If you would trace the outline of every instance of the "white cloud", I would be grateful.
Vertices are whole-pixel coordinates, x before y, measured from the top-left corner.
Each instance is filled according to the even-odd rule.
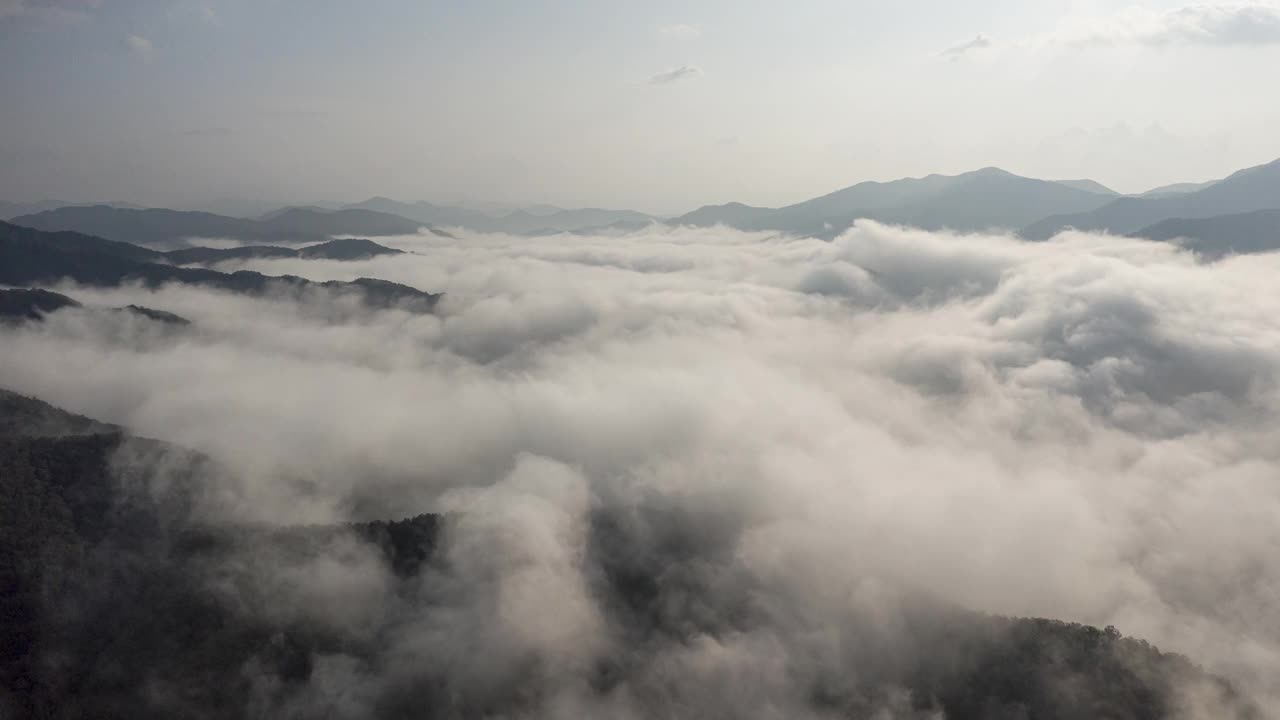
[[[1112,46],[1135,45],[1157,47],[1181,45],[1248,46],[1280,44],[1280,5],[1268,2],[1196,4],[1161,12],[1138,7],[1106,18],[1094,18],[1068,24],[1041,41],[1059,45],[1078,46]]]
[[[678,23],[660,27],[658,31],[661,36],[669,38],[694,38],[698,37],[703,33],[699,26],[682,23]]]
[[[648,79],[649,84],[666,84],[671,83],[698,75],[702,72],[700,68],[689,65],[685,65],[655,74]]]
[[[137,35],[131,35],[126,40],[126,44],[128,48],[134,56],[145,61],[149,61],[155,57],[156,50],[152,42],[147,38]]]
[[[942,56],[954,60],[958,59],[968,53],[977,50],[986,49],[992,46],[991,40],[981,33],[973,39],[967,42],[948,48],[941,53]]]
[[[1280,462],[1274,440],[1280,409],[1280,253],[1204,263],[1168,244],[1075,233],[1034,245],[999,235],[951,236],[863,222],[833,242],[727,230],[654,228],[624,236],[416,236],[387,242],[419,253],[351,263],[300,260],[256,261],[242,267],[326,279],[380,277],[447,294],[438,315],[361,311],[318,294],[311,303],[230,296],[190,287],[67,291],[89,305],[139,304],[180,313],[196,322],[189,335],[155,337],[127,317],[87,322],[81,311],[57,312],[40,327],[0,329],[0,385],[211,454],[237,476],[235,518],[288,523],[345,519],[349,507],[372,507],[389,517],[445,508],[458,513],[446,554],[453,573],[396,593],[353,552],[280,574],[271,605],[325,614],[383,655],[360,673],[429,668],[463,701],[535,681],[536,717],[646,717],[629,703],[660,695],[687,716],[748,716],[766,706],[778,717],[804,717],[810,671],[843,678],[862,668],[838,666],[868,618],[893,617],[893,588],[904,586],[980,611],[1113,624],[1229,676],[1274,708],[1280,693],[1280,630],[1272,621],[1280,579]],[[614,521],[629,558],[661,568],[662,620],[685,636],[634,632],[598,592],[601,516]],[[602,656],[624,676],[625,693],[588,693]],[[365,677],[353,686],[375,696],[380,685]],[[342,685],[321,672],[316,685]]]

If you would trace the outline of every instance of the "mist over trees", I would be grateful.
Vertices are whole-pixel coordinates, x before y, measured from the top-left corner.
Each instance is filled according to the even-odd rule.
[[[82,235],[9,229],[16,246],[63,263],[0,297],[14,310],[0,328],[0,404],[6,508],[5,704],[34,716],[351,717],[599,716],[1264,718],[1277,692],[1265,611],[1275,560],[1269,393],[1280,367],[1271,344],[1273,254],[1205,260],[1174,243],[1073,232],[1039,244],[1006,235],[934,233],[862,221],[832,241],[782,234],[654,225],[633,232],[522,237],[464,232],[383,238],[380,253],[212,253],[213,276],[310,277],[307,292],[240,292],[176,270],[172,254]],[[360,276],[444,293],[426,314],[406,305],[354,303],[342,284]]]
[[[449,519],[427,515],[401,521],[286,527],[210,524],[194,515],[203,484],[223,470],[198,453],[141,438],[6,391],[0,391],[0,480],[6,503],[0,519],[0,581],[5,589],[0,707],[13,717],[246,717],[348,713],[324,703],[350,691],[325,673],[326,658],[339,656],[399,679],[383,685],[372,705],[349,709],[353,716],[461,717],[520,714],[539,706],[554,680],[534,663],[494,683],[474,687],[452,664],[421,663],[395,653],[399,603],[417,604],[412,612],[449,614],[449,588],[463,581],[449,559]],[[1150,718],[1192,716],[1185,689],[1191,686],[1233,717],[1261,717],[1230,685],[1188,662],[1115,632],[1055,621],[1001,619],[907,598],[889,620],[852,614],[830,629],[841,653],[802,674],[792,702],[814,716],[869,717],[890,708],[896,713],[945,713],[947,717]],[[679,713],[691,689],[652,664],[687,643],[722,642],[783,621],[748,584],[732,594],[711,589],[703,562],[716,562],[700,519],[649,508],[644,522],[603,509],[590,522],[588,549],[601,570],[594,583],[611,625],[625,629],[626,643],[600,656],[584,680],[601,700],[629,689],[635,710],[649,714]],[[318,608],[291,609],[287,575],[294,568],[319,570],[331,564],[373,564],[396,601],[366,619],[379,629],[350,627]],[[683,604],[695,596],[726,604],[709,612]],[[655,543],[654,553],[636,554],[636,541]],[[501,663],[519,659],[482,655],[477,660]],[[715,699],[692,700],[705,713]],[[643,540],[632,533],[649,527]]]

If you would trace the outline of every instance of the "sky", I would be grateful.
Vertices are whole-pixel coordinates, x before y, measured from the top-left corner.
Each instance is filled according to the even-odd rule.
[[[382,194],[406,201],[534,203],[625,208],[672,214],[728,200],[776,207],[862,181],[959,172],[995,165],[1019,174],[1050,179],[1091,178],[1126,193],[1174,182],[1209,180],[1280,157],[1280,93],[1268,91],[1280,62],[1280,4],[1266,2],[955,0],[860,0],[647,2],[379,0],[375,3],[307,0],[0,0],[0,141],[0,200],[130,201],[147,205],[193,206],[229,196],[286,202],[355,201]]]

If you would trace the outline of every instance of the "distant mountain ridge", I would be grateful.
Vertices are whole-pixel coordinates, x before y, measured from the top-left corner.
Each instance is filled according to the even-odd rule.
[[[1058,180],[1053,182],[1069,187],[1090,192],[1106,195],[1117,196],[1121,194],[1104,185],[1095,181],[1087,179],[1078,179],[1076,180]]]
[[[366,239],[354,238],[343,238],[315,245],[306,246],[298,249],[276,246],[243,246],[231,248],[218,248],[196,247],[165,252],[155,259],[177,265],[214,263],[223,261],[268,258],[324,259],[346,261],[361,260],[379,256],[403,254],[403,251],[387,247]]]
[[[1054,213],[1089,211],[1101,206],[1110,200],[1107,195],[1057,182],[1021,177],[996,168],[986,168],[954,176],[935,175],[884,182],[863,182],[814,199],[776,209],[746,206],[740,203],[704,207],[673,220],[673,224],[703,226],[722,224],[744,230],[770,230],[831,237],[845,230],[857,219],[864,218],[931,229],[974,231],[993,229],[1014,229]]]
[[[50,199],[32,202],[16,202],[0,201],[0,221],[6,221],[18,216],[32,214],[68,207],[104,206],[129,209],[144,209],[143,206],[125,202],[69,202],[61,200]]]
[[[14,223],[48,231],[69,230],[160,249],[189,247],[191,238],[232,238],[257,245],[316,243],[341,235],[370,236],[411,234],[422,228],[447,237],[437,226],[458,227],[478,232],[529,235],[635,231],[656,223],[705,227],[721,224],[746,231],[772,231],[826,238],[836,237],[860,218],[933,230],[976,231],[1016,231],[1028,239],[1045,239],[1066,228],[1131,233],[1173,218],[1194,219],[1280,208],[1280,163],[1280,159],[1210,182],[1169,184],[1138,194],[1121,194],[1092,179],[1044,180],[1021,176],[991,166],[957,175],[932,175],[881,182],[867,181],[784,207],[759,207],[736,202],[705,206],[671,219],[631,210],[581,208],[443,205],[429,202],[401,202],[381,195],[356,203],[321,202],[312,205],[283,207],[248,218],[193,211],[67,205],[54,200],[24,207],[55,207],[13,218]],[[0,211],[23,205],[0,203]]]
[[[254,272],[242,271],[228,274],[206,269],[177,267],[162,263],[163,253],[77,233],[52,233],[0,222],[0,285],[29,287],[54,284],[67,280],[96,287],[115,287],[125,283],[137,283],[147,287],[156,287],[169,283],[181,283],[252,295],[284,291],[301,292],[318,289],[359,294],[368,305],[375,307],[401,307],[418,312],[430,312],[440,297],[411,287],[373,278],[359,278],[350,282],[331,281],[317,282],[294,276],[269,276]]]
[[[1180,246],[1198,253],[1207,259],[1217,259],[1230,255],[1280,251],[1280,208],[1245,213],[1222,215],[1198,219],[1176,218],[1159,222],[1132,234],[1152,240],[1174,242]]]
[[[1037,240],[1047,239],[1068,228],[1086,231],[1103,231],[1124,234],[1133,233],[1160,222],[1175,218],[1194,219],[1280,208],[1280,159],[1266,164],[1241,170],[1220,181],[1191,192],[1151,197],[1122,197],[1093,210],[1075,213],[1052,215],[1025,227],[1020,233],[1025,238]]]
[[[579,231],[590,227],[601,227],[622,223],[647,223],[659,220],[657,217],[636,211],[593,208],[563,209],[547,206],[536,206],[498,213],[463,207],[438,205],[429,202],[403,203],[384,197],[376,197],[365,201],[344,206],[348,209],[366,209],[395,214],[414,219],[433,226],[448,227],[456,226],[479,232],[499,232],[517,234],[538,234]]]
[[[1185,194],[1198,191],[1218,183],[1222,180],[1214,180],[1210,181],[1197,183],[1176,183],[1157,187],[1135,195],[1135,197],[1149,198]]]
[[[232,238],[244,241],[265,241],[279,243],[325,242],[335,235],[354,235],[369,236],[417,234],[423,223],[394,215],[363,209],[351,209],[331,211],[308,208],[285,208],[265,219],[236,218],[200,212],[159,209],[134,210],[99,206],[86,207],[67,207],[13,218],[13,224],[46,231],[73,231],[107,239],[149,247],[170,249],[185,246],[193,238]]]
[[[483,211],[467,208],[434,204],[429,202],[406,203],[379,196],[361,202],[342,205],[343,209],[363,209],[394,214],[429,224],[444,227],[455,226],[478,229],[494,221],[494,216]]]

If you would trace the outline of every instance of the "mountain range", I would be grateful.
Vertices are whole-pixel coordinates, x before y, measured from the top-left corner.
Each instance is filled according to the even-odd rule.
[[[548,206],[537,206],[512,210],[504,213],[496,213],[472,208],[438,205],[426,202],[404,203],[382,197],[375,197],[363,202],[342,206],[347,209],[364,209],[394,214],[439,227],[460,227],[479,232],[500,232],[516,234],[541,234],[578,231],[589,228],[609,226],[618,223],[647,223],[661,220],[655,216],[631,210],[613,210],[593,208],[565,209]]]
[[[671,224],[698,226],[724,225],[746,231],[776,231],[828,238],[837,236],[862,217],[894,224],[958,231],[1015,230],[1027,240],[1045,240],[1067,229],[1108,232],[1178,243],[1212,260],[1233,253],[1263,252],[1280,249],[1280,230],[1275,226],[1280,212],[1280,159],[1270,163],[1242,170],[1218,181],[1163,186],[1137,196],[1123,196],[1091,180],[1046,181],[1018,176],[993,167],[955,176],[934,175],[885,183],[864,182],[823,196],[781,208],[754,207],[738,203],[704,207],[672,220]]]
[[[1135,197],[1150,198],[1184,194],[1194,192],[1203,189],[1220,182],[1220,180],[1214,180],[1200,183],[1177,183],[1161,186],[1135,195]]]
[[[934,230],[945,229],[961,232],[1014,231],[1028,240],[1045,240],[1066,229],[1109,232],[1172,240],[1184,225],[1174,221],[1200,220],[1280,209],[1280,159],[1211,182],[1170,184],[1135,195],[1122,195],[1096,181],[1085,179],[1051,181],[1025,177],[992,167],[952,176],[935,175],[884,182],[864,182],[778,209],[735,202],[705,206],[675,218],[662,218],[637,211],[541,206],[514,209],[463,207],[422,202],[406,203],[379,196],[358,203],[284,207],[251,219],[203,212],[101,205],[56,207],[13,218],[14,224],[50,231],[73,231],[154,249],[186,249],[201,238],[233,238],[253,245],[227,253],[201,247],[173,262],[214,262],[220,259],[291,256],[287,248],[265,249],[261,243],[287,244],[318,243],[343,235],[378,236],[414,234],[423,229],[442,235],[438,227],[528,235],[560,233],[632,232],[655,224],[704,227],[722,225],[746,231],[774,231],[831,239],[862,218]],[[1193,250],[1217,257],[1226,252],[1256,252],[1280,247],[1280,241],[1260,215],[1255,226],[1240,218],[1184,226],[1194,237]],[[1262,234],[1247,242],[1233,234],[1254,229]]]
[[[1053,214],[1025,227],[1020,234],[1029,239],[1046,239],[1068,228],[1091,231],[1104,231],[1121,234],[1140,233],[1145,228],[1170,219],[1194,219],[1280,208],[1280,159],[1266,164],[1239,171],[1220,181],[1187,192],[1141,197],[1122,197],[1092,209],[1078,212]]]
[[[1079,179],[1077,180],[1061,180],[1053,181],[1059,184],[1076,189],[1103,195],[1118,196],[1122,194],[1096,181],[1088,179]]]
[[[488,210],[423,202],[405,203],[380,196],[357,203],[329,203],[279,208],[250,218],[201,211],[138,207],[120,203],[85,205],[53,201],[0,204],[0,219],[43,230],[71,230],[153,247],[181,247],[201,238],[233,238],[250,242],[296,243],[320,241],[336,235],[386,236],[415,234],[422,228],[441,234],[437,227],[458,227],[474,231],[532,235],[581,231],[624,223],[639,226],[662,220],[658,217],[635,211],[591,208],[565,209],[543,205],[507,210]]]
[[[142,206],[124,202],[101,202],[79,203],[50,199],[31,202],[10,202],[0,200],[0,221],[6,221],[19,216],[33,214],[66,207],[77,206],[94,206],[98,205],[129,209],[143,209]]]
[[[405,634],[406,623],[447,626],[457,617],[454,602],[467,576],[449,564],[459,518],[410,509],[392,518],[306,526],[241,524],[195,507],[237,487],[228,470],[209,456],[0,389],[0,617],[0,716],[115,718],[305,716],[316,688],[346,690],[333,659],[370,677],[389,678],[366,717],[417,717],[424,709],[448,717],[521,717],[545,689],[533,664],[515,663],[507,680],[476,687],[458,681],[453,664],[427,662],[386,639]],[[854,617],[825,623],[820,632],[838,652],[823,653],[799,695],[813,716],[871,717],[889,688],[907,698],[902,715],[960,720],[1193,717],[1188,696],[1213,709],[1214,717],[1260,720],[1263,714],[1229,682],[1119,631],[1047,619],[989,616],[928,598],[908,597],[893,609],[894,633],[883,634]],[[0,285],[20,288],[0,291],[0,330],[17,336],[62,313],[128,313],[180,329],[188,320],[146,307],[95,308],[37,286],[71,282],[90,287],[194,285],[250,295],[303,294],[317,287],[361,296],[369,305],[431,312],[441,296],[366,277],[347,283],[182,266],[264,258],[358,260],[402,253],[368,239],[331,236],[435,225],[397,214],[428,211],[378,203],[380,208],[287,207],[250,219],[178,211],[64,207],[26,216],[51,227],[71,224],[95,231],[51,230],[0,222]],[[1122,217],[1137,236],[1179,244],[1208,258],[1280,248],[1280,160],[1204,186],[1185,186],[1142,197],[1120,196],[1091,180],[1043,181],[988,168],[970,173],[857,185],[781,209],[719,204],[670,221],[620,211],[541,209],[479,214],[527,233],[624,231],[656,223],[715,225],[833,237],[858,218],[962,230],[1099,223],[1098,229],[1120,232],[1108,217]],[[747,577],[726,608],[706,605],[704,557],[689,540],[704,520],[644,504],[591,507],[580,548],[592,564],[588,590],[611,628],[624,629],[624,642],[601,645],[582,691],[604,699],[652,681],[645,668],[666,648],[685,649],[693,639],[761,635],[774,622],[766,594]],[[354,551],[378,568],[380,601],[361,611],[369,632],[354,633],[326,613],[279,613],[281,568],[325,568]],[[249,228],[231,237],[289,243],[218,248],[184,246],[210,227]],[[478,663],[502,658],[501,648],[477,651]],[[121,476],[155,492],[130,493]],[[92,223],[104,218],[106,238]]]
[[[366,239],[356,238],[343,238],[298,248],[250,245],[226,248],[195,247],[156,253],[151,259],[177,265],[206,264],[234,260],[269,258],[323,259],[345,261],[363,260],[378,256],[403,254],[403,251],[387,247]]]
[[[1134,236],[1153,240],[1174,242],[1209,259],[1217,259],[1228,255],[1264,252],[1280,249],[1280,209],[1267,209],[1244,213],[1222,215],[1205,218],[1178,218],[1162,221],[1137,232]]]
[[[258,219],[237,218],[201,212],[160,209],[138,210],[103,206],[61,208],[13,218],[13,224],[48,231],[72,231],[147,247],[172,249],[191,246],[193,239],[228,238],[249,242],[297,243],[326,241],[335,235],[385,236],[415,234],[424,226],[420,222],[389,214],[364,209],[328,210],[309,208],[286,208]]]
[[[1110,200],[1109,195],[1056,182],[1024,178],[996,168],[986,168],[955,176],[933,175],[887,182],[863,182],[814,199],[776,209],[753,207],[735,203],[719,206],[706,206],[673,220],[678,224],[700,226],[723,224],[745,230],[766,230],[827,237],[838,235],[860,218],[932,229],[978,231],[992,229],[1015,229],[1055,213],[1088,211],[1102,206]]]
[[[192,284],[230,292],[257,295],[283,291],[300,292],[318,288],[359,295],[368,304],[375,307],[402,307],[419,312],[430,312],[440,297],[411,287],[373,278],[359,278],[350,282],[329,281],[317,282],[294,276],[270,276],[248,271],[225,273],[207,269],[178,267],[165,263],[165,255],[151,249],[74,232],[47,232],[0,222],[0,285],[26,287],[55,284],[68,281],[95,287],[114,287],[129,283],[137,283],[147,287],[157,287],[170,283]]]

